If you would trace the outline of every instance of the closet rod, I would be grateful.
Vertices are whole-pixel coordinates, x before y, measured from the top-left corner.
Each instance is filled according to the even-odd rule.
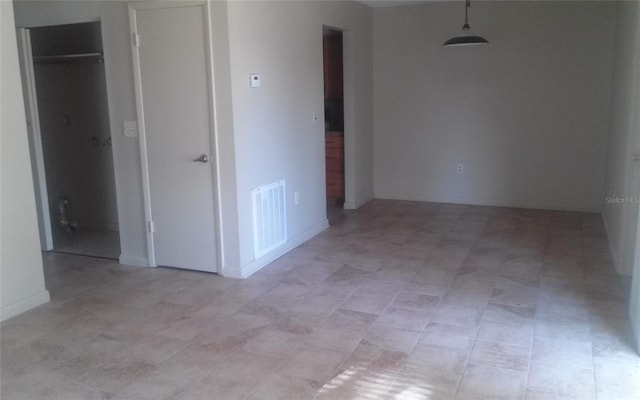
[[[62,63],[67,62],[90,61],[96,61],[100,63],[103,61],[103,54],[100,52],[95,52],[93,53],[86,53],[68,54],[45,56],[34,56],[33,61],[37,63]]]

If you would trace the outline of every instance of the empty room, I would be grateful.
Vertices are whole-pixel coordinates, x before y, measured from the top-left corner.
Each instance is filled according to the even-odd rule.
[[[403,399],[555,399],[640,400],[640,1],[211,1],[118,1],[0,0],[1,66],[0,399],[253,399]]]

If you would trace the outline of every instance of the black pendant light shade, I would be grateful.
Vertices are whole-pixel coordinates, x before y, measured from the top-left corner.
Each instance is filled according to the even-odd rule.
[[[490,43],[486,39],[473,33],[470,28],[468,21],[468,9],[470,6],[470,0],[466,0],[465,9],[465,22],[463,26],[462,31],[456,36],[446,41],[442,46],[454,46],[477,45],[485,44]]]

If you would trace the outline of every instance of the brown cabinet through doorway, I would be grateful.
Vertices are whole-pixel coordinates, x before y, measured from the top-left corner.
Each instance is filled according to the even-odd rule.
[[[337,203],[342,203],[344,200],[344,142],[342,132],[326,132],[325,137],[326,165],[326,182],[327,198]]]

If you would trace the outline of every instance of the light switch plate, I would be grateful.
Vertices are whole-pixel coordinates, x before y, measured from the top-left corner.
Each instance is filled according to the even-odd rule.
[[[134,138],[138,136],[137,124],[136,121],[123,121],[123,133],[124,137]]]

